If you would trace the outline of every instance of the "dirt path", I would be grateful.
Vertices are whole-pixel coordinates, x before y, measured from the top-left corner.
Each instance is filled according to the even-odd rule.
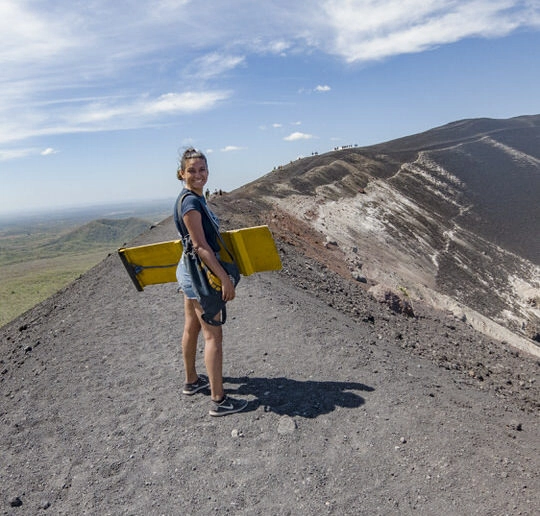
[[[453,514],[535,514],[540,506],[540,465],[537,391],[516,397],[459,369],[439,367],[429,351],[458,340],[473,347],[481,338],[457,322],[425,317],[413,323],[365,299],[360,316],[349,318],[347,292],[341,292],[342,306],[333,291],[315,298],[303,277],[307,266],[288,248],[282,273],[262,274],[242,279],[235,302],[231,304],[225,334],[225,363],[226,389],[250,400],[249,411],[224,418],[208,417],[209,397],[202,394],[186,400],[179,392],[182,382],[179,342],[182,325],[181,299],[172,284],[150,287],[140,294],[134,289],[116,256],[112,256],[66,289],[0,331],[2,368],[0,388],[0,511],[5,515],[30,514],[240,514],[244,515],[291,514]],[[530,359],[496,351],[502,372],[521,363],[523,380],[533,386],[538,364]],[[158,228],[147,238],[167,240],[171,228]],[[447,363],[458,363],[450,353]]]

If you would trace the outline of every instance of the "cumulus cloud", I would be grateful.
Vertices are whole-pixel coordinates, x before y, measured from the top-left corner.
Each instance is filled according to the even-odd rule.
[[[285,141],[290,141],[307,140],[312,139],[315,137],[313,135],[300,132],[294,132],[284,138]]]
[[[331,90],[331,87],[327,85],[318,85],[315,89],[316,92],[327,92]]]
[[[50,147],[45,149],[40,153],[42,156],[46,156],[58,153],[58,151]]]

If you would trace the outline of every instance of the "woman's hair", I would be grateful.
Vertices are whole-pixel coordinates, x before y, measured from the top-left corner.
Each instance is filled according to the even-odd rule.
[[[177,175],[178,179],[182,180],[180,173],[180,171],[185,169],[187,160],[192,159],[199,158],[204,160],[208,167],[207,159],[205,155],[200,151],[192,147],[190,147],[185,150],[181,156],[179,161],[179,165],[177,169]]]

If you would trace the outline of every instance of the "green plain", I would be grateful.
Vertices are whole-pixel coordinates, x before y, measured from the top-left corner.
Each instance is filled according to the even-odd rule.
[[[149,229],[150,225],[164,219],[168,214],[169,202],[163,206],[139,207],[138,213],[122,218],[104,218],[92,220],[81,220],[81,216],[70,218],[45,218],[0,224],[0,326],[3,326],[72,282],[127,242]]]
[[[23,262],[0,265],[0,275],[2,279],[0,283],[0,326],[4,325],[56,292],[76,279],[104,259],[111,250],[100,249],[81,253],[70,253],[50,258],[28,260]]]

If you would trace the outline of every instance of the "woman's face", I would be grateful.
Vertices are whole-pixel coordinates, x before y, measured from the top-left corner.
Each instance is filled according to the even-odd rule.
[[[200,157],[186,160],[185,169],[181,170],[181,176],[184,181],[187,188],[201,195],[208,178],[208,171],[206,161]]]

